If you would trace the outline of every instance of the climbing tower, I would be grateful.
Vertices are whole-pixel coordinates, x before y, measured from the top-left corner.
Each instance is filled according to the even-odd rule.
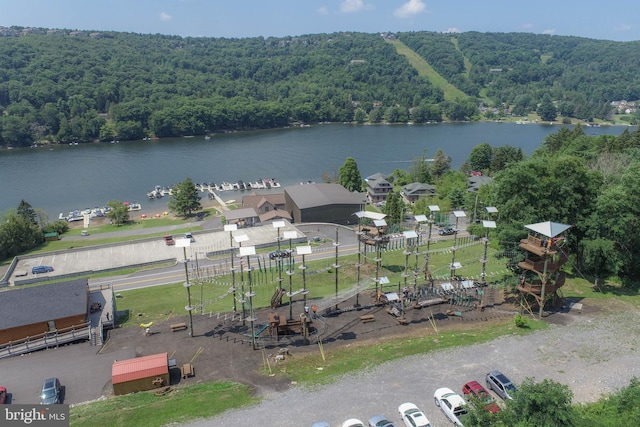
[[[568,259],[567,253],[563,248],[564,238],[560,235],[568,229],[569,225],[551,222],[543,222],[524,226],[530,230],[527,238],[521,240],[519,245],[526,253],[526,259],[518,264],[523,271],[518,284],[517,289],[521,294],[524,306],[527,295],[533,296],[539,309],[539,316],[542,317],[544,307],[547,301],[557,302],[561,296],[559,290],[565,283],[565,273],[559,270]]]

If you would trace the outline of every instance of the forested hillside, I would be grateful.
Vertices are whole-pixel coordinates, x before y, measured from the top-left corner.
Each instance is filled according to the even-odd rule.
[[[108,32],[37,31],[15,27],[0,32],[0,146],[20,147],[43,141],[58,143],[203,134],[213,132],[279,127],[292,124],[328,121],[387,122],[467,120],[481,117],[480,100],[496,116],[534,112],[542,99],[561,116],[586,120],[607,117],[611,111],[610,101],[640,99],[640,77],[636,71],[640,62],[640,44],[632,42],[619,43],[578,38],[527,34],[435,33],[428,32],[389,34],[342,33],[276,38],[214,39]],[[423,57],[443,77],[467,95],[465,99],[444,101],[443,91],[433,85],[407,62],[385,38],[396,38]]]

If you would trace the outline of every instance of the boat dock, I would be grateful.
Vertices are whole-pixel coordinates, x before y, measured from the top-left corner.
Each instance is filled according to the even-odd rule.
[[[214,195],[218,193],[230,191],[242,191],[256,189],[265,189],[280,188],[281,184],[276,181],[275,178],[266,178],[253,181],[242,181],[242,180],[235,182],[223,181],[220,185],[213,182],[207,183],[196,183],[195,186],[196,190]],[[150,199],[154,199],[172,195],[172,187],[166,186],[156,185],[153,190],[147,192],[147,197]]]

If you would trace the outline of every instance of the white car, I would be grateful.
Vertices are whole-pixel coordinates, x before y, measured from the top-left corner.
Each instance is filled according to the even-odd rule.
[[[361,421],[357,419],[348,419],[342,423],[342,427],[365,427],[364,423]]]
[[[464,427],[459,418],[467,414],[468,410],[466,401],[458,394],[447,388],[440,388],[435,391],[434,396],[435,405],[441,408],[444,414],[457,426]]]
[[[432,427],[429,421],[425,415],[415,404],[411,403],[403,403],[398,409],[401,417],[403,421],[407,427]]]

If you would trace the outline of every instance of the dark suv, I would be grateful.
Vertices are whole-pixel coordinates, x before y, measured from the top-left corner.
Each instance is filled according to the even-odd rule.
[[[279,251],[277,250],[270,253],[269,254],[269,258],[273,260],[273,259],[284,258],[289,258],[290,256],[290,252],[286,250],[281,250]]]
[[[494,391],[497,395],[503,399],[509,399],[513,400],[514,393],[518,390],[515,386],[505,375],[498,371],[490,371],[486,376],[486,382],[487,388]]]
[[[455,234],[455,229],[454,229],[450,227],[446,227],[439,230],[439,235],[451,235]]]
[[[40,404],[47,405],[53,404],[57,404],[61,403],[61,388],[60,381],[56,378],[50,378],[45,380],[42,389],[41,393]]]

